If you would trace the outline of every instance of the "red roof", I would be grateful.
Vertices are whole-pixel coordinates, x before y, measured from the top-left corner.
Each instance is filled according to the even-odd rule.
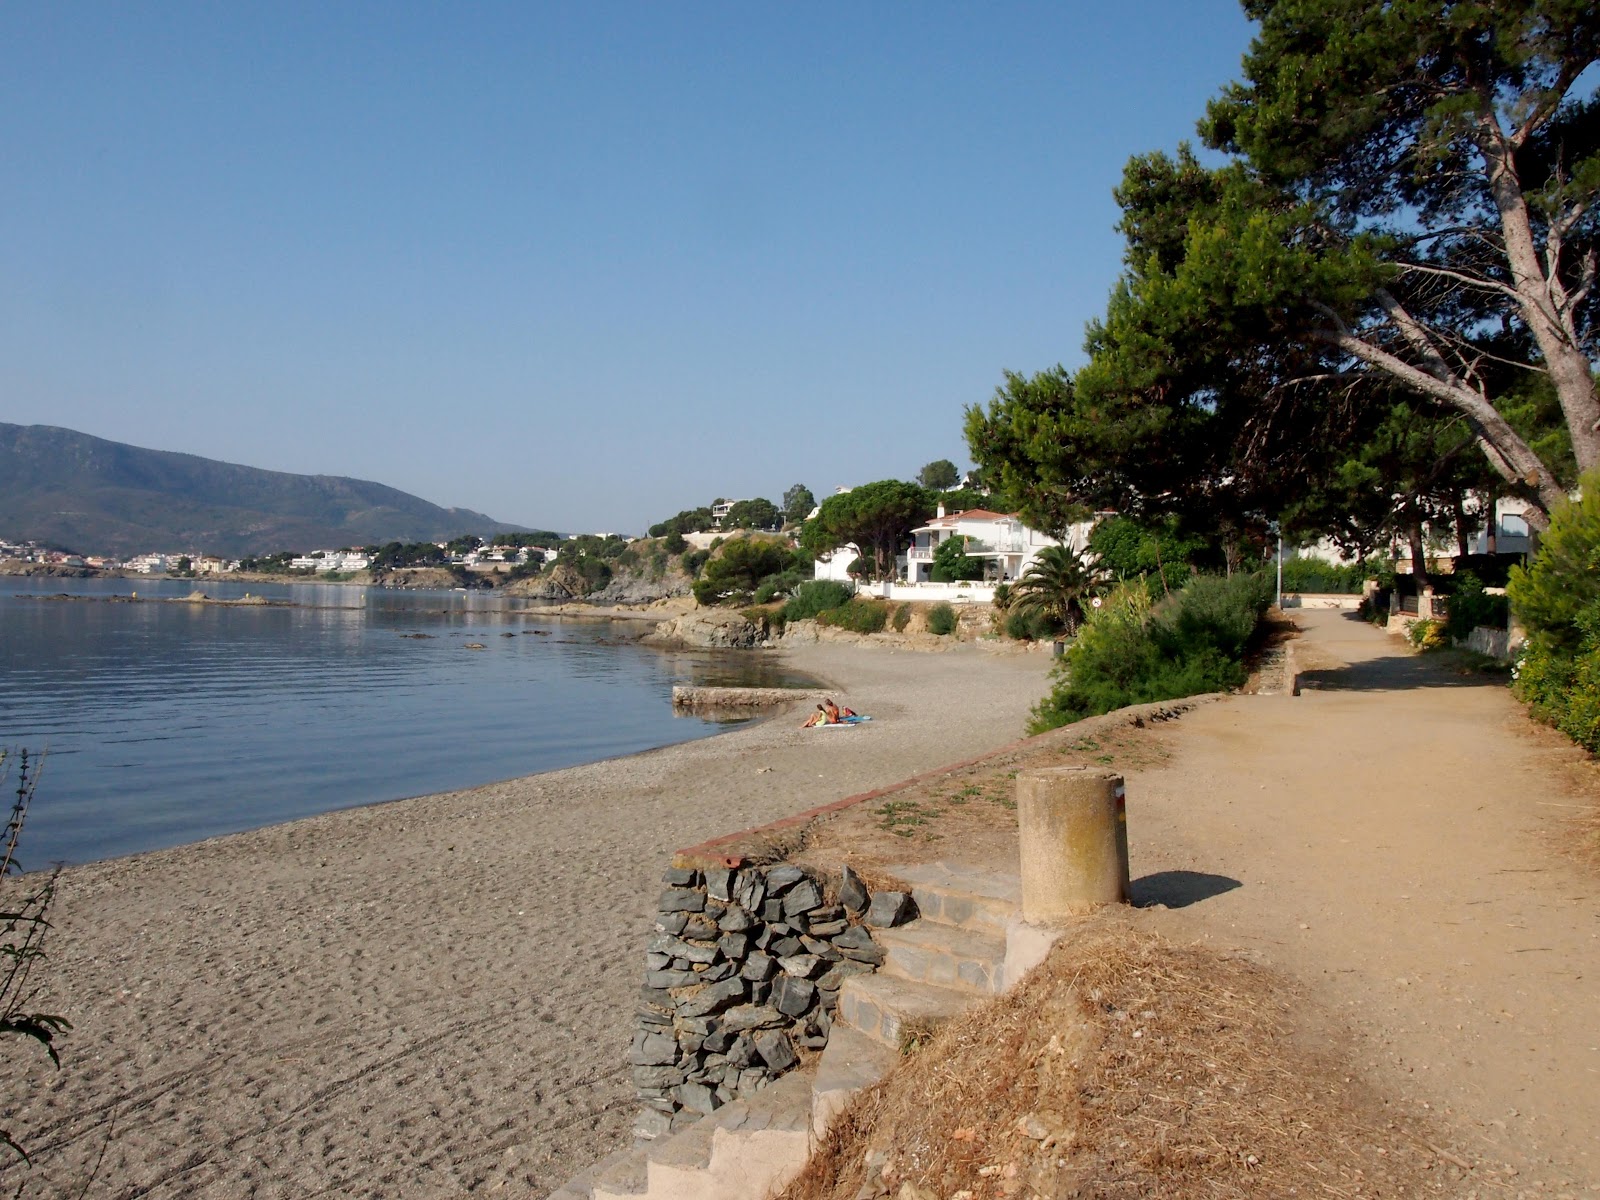
[[[1017,514],[999,513],[982,509],[974,509],[939,517],[931,518],[928,523],[928,527],[939,524],[951,524],[963,518],[968,518],[980,520],[1001,520],[1013,517]]]

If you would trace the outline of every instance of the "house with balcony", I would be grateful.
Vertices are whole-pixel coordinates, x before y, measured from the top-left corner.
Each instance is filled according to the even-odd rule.
[[[1080,522],[1070,527],[1064,542],[1027,526],[1016,514],[1004,514],[978,508],[948,515],[941,505],[935,517],[926,524],[912,531],[913,542],[903,559],[902,577],[910,584],[930,583],[934,556],[940,545],[956,537],[966,537],[965,555],[985,560],[985,583],[1019,580],[1042,548],[1066,544],[1079,553],[1086,549],[1092,521]]]

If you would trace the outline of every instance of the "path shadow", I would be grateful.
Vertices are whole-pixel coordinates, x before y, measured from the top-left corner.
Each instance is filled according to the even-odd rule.
[[[1241,887],[1241,881],[1226,876],[1185,870],[1174,870],[1154,873],[1132,881],[1130,885],[1130,900],[1135,907],[1149,907],[1162,906],[1172,909],[1185,907]]]
[[[1464,674],[1447,663],[1434,660],[1424,655],[1393,654],[1332,668],[1304,670],[1297,676],[1301,690],[1379,691],[1400,691],[1424,688],[1506,688],[1509,676],[1501,674]]]

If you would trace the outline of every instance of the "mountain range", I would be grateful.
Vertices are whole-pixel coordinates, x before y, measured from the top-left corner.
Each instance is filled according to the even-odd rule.
[[[57,427],[0,423],[0,539],[46,543],[92,554],[126,556],[144,551],[193,552],[238,556],[380,543],[442,540],[466,533],[486,535],[523,529],[467,509],[443,507],[379,483],[338,476],[293,474],[232,464],[188,454],[145,449]]]

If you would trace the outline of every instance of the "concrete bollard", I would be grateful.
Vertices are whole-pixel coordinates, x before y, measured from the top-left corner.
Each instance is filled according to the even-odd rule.
[[[1023,771],[1017,779],[1017,792],[1021,858],[1022,921],[1032,924],[1045,924],[1128,899],[1130,880],[1123,777],[1112,772],[1076,767],[1058,767]]]

